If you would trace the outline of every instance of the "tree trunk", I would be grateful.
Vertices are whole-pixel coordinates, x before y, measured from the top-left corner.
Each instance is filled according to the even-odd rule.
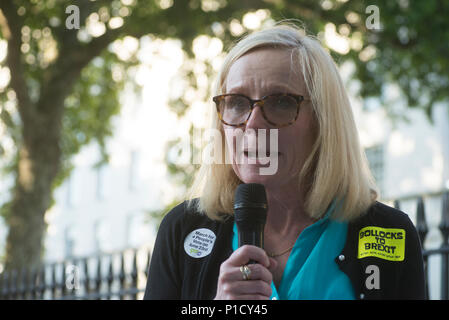
[[[45,214],[51,203],[53,182],[59,170],[61,154],[59,148],[60,126],[60,119],[40,117],[43,121],[35,120],[32,125],[24,126],[24,143],[19,151],[16,181],[13,192],[7,220],[9,231],[7,238],[5,269],[28,267],[36,267],[40,265],[43,251],[43,243],[46,229]]]

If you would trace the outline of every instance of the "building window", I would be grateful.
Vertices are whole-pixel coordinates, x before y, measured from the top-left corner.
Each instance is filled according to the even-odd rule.
[[[105,221],[97,220],[94,224],[93,228],[94,234],[94,241],[93,252],[95,253],[106,252],[108,249],[108,242],[110,241],[109,234],[108,226],[107,226]]]
[[[72,196],[73,190],[73,185],[72,187],[73,181],[73,171],[68,177],[66,180],[65,185],[66,183],[66,206],[70,208],[71,207],[73,207],[73,194]]]
[[[74,253],[75,242],[75,238],[73,232],[73,228],[71,227],[66,227],[64,231],[64,255],[66,259],[69,258],[73,257]]]
[[[105,184],[106,165],[101,165],[97,167],[96,166],[95,172],[96,170],[96,199],[101,201],[105,199],[107,195],[106,194],[106,182]]]
[[[137,248],[148,242],[148,226],[145,220],[145,216],[141,213],[135,213],[127,216],[126,231],[126,240],[127,246],[133,248]]]
[[[376,181],[376,184],[382,193],[383,188],[384,176],[384,149],[383,145],[378,145],[364,149],[369,163],[370,169]]]
[[[137,173],[138,165],[138,151],[134,150],[132,150],[130,154],[129,172],[129,176],[128,185],[130,191],[135,191],[137,188],[137,181],[138,177]]]
[[[103,198],[103,171],[102,166],[98,166],[96,169],[96,199],[98,200],[102,200]]]

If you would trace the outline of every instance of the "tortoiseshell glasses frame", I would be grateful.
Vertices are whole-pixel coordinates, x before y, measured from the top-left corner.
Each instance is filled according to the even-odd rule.
[[[265,96],[260,99],[251,99],[245,95],[236,93],[231,94],[224,94],[213,97],[213,101],[215,102],[218,115],[221,122],[229,126],[240,127],[246,125],[253,111],[256,106],[256,104],[260,106],[264,119],[270,124],[278,128],[283,127],[289,126],[297,120],[299,114],[301,102],[307,100],[301,95],[286,93],[280,93],[272,94]],[[295,110],[292,109],[288,120],[282,123],[279,123],[270,119],[264,109],[267,101],[271,101],[269,99],[277,98],[279,99],[285,97],[292,98],[291,103],[294,99],[294,103]],[[231,123],[223,118],[224,108],[223,104],[225,100],[233,97],[242,98],[248,102],[248,110],[241,114],[241,115],[246,117],[246,119],[237,123]],[[245,105],[242,107],[246,107]]]

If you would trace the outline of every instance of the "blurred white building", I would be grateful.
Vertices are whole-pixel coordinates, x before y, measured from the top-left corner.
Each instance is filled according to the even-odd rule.
[[[50,261],[61,260],[70,256],[84,256],[102,252],[109,252],[144,246],[152,246],[155,234],[155,229],[150,221],[148,211],[163,207],[165,199],[170,199],[169,191],[174,189],[168,182],[163,161],[162,148],[156,151],[152,149],[150,141],[158,138],[150,131],[142,128],[140,141],[129,141],[121,135],[124,131],[137,129],[139,117],[125,115],[120,117],[117,134],[109,145],[110,155],[110,163],[97,168],[95,164],[99,158],[98,148],[94,145],[87,146],[75,159],[75,167],[70,176],[55,193],[55,204],[46,215],[48,229],[45,245],[45,258]],[[146,111],[142,106],[140,117]]]

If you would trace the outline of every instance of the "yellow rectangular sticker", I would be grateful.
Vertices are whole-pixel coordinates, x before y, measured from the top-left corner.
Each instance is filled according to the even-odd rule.
[[[405,229],[384,228],[369,226],[361,229],[359,232],[358,260],[370,256],[392,261],[404,261],[405,243]]]

